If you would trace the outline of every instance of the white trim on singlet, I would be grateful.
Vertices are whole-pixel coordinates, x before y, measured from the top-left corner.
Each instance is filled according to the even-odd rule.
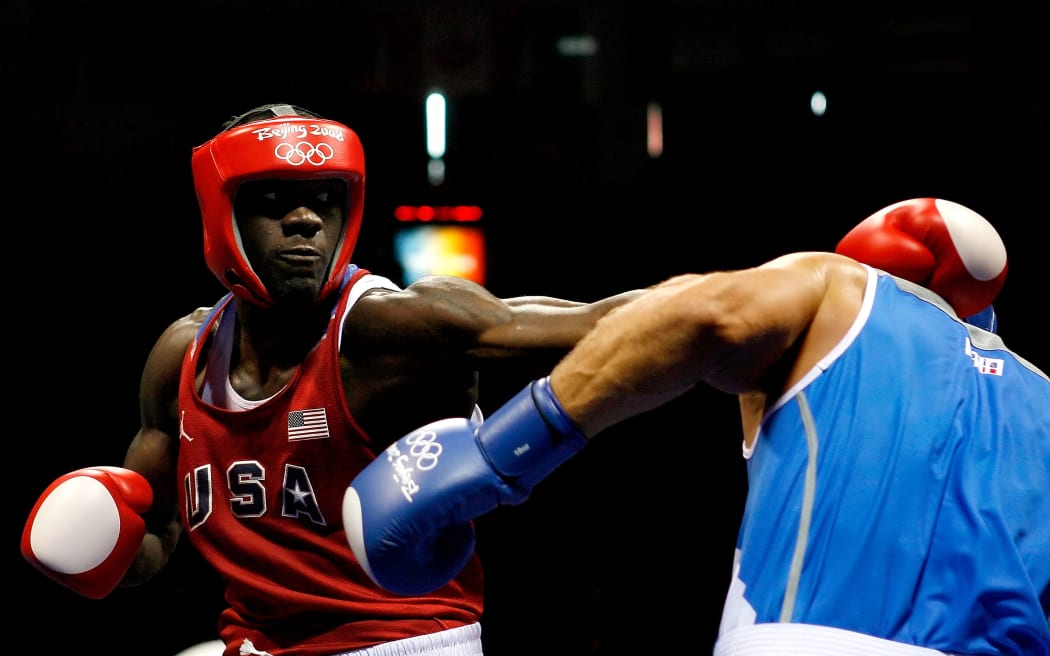
[[[365,274],[358,280],[354,284],[348,294],[348,298],[343,315],[339,318],[338,325],[338,347],[341,348],[341,344],[343,331],[343,327],[346,317],[350,310],[365,293],[377,289],[385,289],[391,291],[401,291],[401,287],[396,284],[386,277],[373,274]]]
[[[224,309],[207,355],[207,365],[204,384],[201,393],[202,399],[207,403],[232,411],[241,411],[251,409],[268,401],[273,396],[258,400],[249,400],[237,393],[229,379],[229,366],[233,345],[235,314],[231,305]],[[338,341],[341,348],[342,328],[349,311],[364,294],[375,289],[385,289],[391,291],[402,291],[399,286],[386,277],[373,274],[366,274],[355,282],[348,294],[348,301],[338,323]],[[484,418],[481,408],[476,405],[470,420],[477,425],[483,424]]]
[[[892,641],[838,628],[796,623],[764,623],[739,627],[718,639],[714,648],[713,656],[841,656],[846,653],[852,656],[950,656],[943,652],[928,648]]]
[[[274,396],[256,400],[246,399],[235,390],[229,378],[230,360],[232,355],[235,320],[235,313],[232,304],[223,310],[207,356],[207,367],[201,397],[206,402],[230,411],[241,411],[258,407]],[[349,299],[344,313],[339,322],[339,339],[341,343],[342,325],[348,311],[361,296],[370,290],[379,288],[400,291],[399,287],[387,278],[371,274],[366,274],[356,281],[349,293]]]
[[[799,380],[788,390],[778,398],[765,414],[767,418],[790,399],[794,397],[832,364],[853,342],[867,321],[873,305],[878,278],[878,271],[867,265],[864,265],[868,272],[866,287],[862,305],[845,336],[826,354]],[[746,438],[742,443],[742,454],[745,460],[752,457],[758,442],[757,438],[752,441],[752,445],[748,447]]]

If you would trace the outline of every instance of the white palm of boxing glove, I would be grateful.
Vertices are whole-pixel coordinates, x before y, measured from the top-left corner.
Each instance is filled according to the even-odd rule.
[[[845,235],[834,250],[839,253],[926,287],[945,298],[960,317],[965,318],[977,314],[992,304],[1004,285],[1008,267],[1006,248],[997,230],[980,214],[958,203],[938,198],[917,198],[893,204],[869,216]]]
[[[117,585],[133,562],[145,532],[145,523],[141,515],[152,505],[152,490],[144,477],[128,469],[104,466],[77,470],[58,478],[41,495],[31,511],[24,529],[21,544],[22,554],[29,562],[52,579],[89,598],[99,599],[109,594]]]

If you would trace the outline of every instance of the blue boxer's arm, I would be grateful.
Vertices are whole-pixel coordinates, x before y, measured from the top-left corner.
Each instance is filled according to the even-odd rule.
[[[458,418],[435,421],[401,438],[357,475],[344,495],[343,518],[349,544],[362,567],[377,584],[397,594],[426,594],[446,584],[462,570],[474,551],[475,539],[471,520],[503,504],[517,504],[527,499],[533,487],[586,444],[586,438],[571,422],[550,389],[548,378],[533,381],[480,425]]]
[[[525,500],[534,486],[586,445],[587,439],[567,415],[550,387],[549,376],[532,382],[494,413],[476,432],[481,448],[497,471],[512,483],[524,495],[519,499],[505,499],[503,503],[518,503]]]

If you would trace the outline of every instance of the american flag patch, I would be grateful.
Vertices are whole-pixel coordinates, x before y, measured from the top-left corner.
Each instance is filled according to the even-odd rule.
[[[289,441],[316,439],[327,439],[329,434],[325,407],[315,409],[289,411],[287,421]]]

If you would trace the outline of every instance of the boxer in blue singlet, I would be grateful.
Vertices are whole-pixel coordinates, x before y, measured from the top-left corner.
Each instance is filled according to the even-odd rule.
[[[702,382],[739,397],[748,463],[748,491],[715,656],[1050,655],[1050,378],[1032,363],[1010,350],[995,332],[994,301],[1006,279],[1006,251],[998,234],[982,216],[954,202],[924,198],[894,204],[868,217],[841,241],[836,252],[791,253],[750,269],[673,277],[605,318],[544,378],[534,381],[478,427],[460,418],[434,422],[404,436],[357,476],[347,492],[343,510],[353,549],[371,577],[385,587],[413,591],[436,583],[415,570],[439,562],[453,576],[470,551],[449,557],[449,541],[464,538],[470,520],[500,505],[525,501],[532,487],[605,428],[667,402]],[[688,449],[692,442],[667,435],[660,449]],[[420,543],[434,545],[434,560],[419,556]],[[436,457],[423,468],[417,453]]]

